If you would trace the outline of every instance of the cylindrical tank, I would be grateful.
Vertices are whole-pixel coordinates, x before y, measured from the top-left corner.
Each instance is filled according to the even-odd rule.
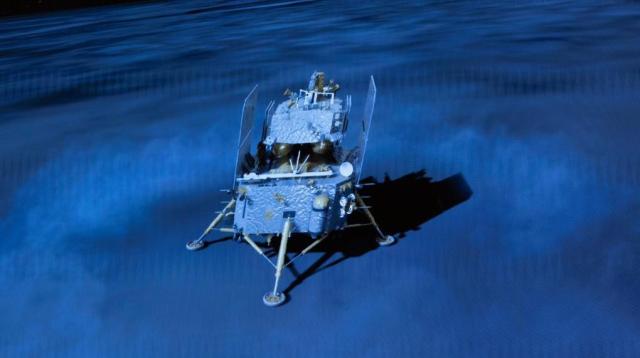
[[[272,150],[274,155],[277,159],[287,158],[290,152],[291,152],[292,146],[291,144],[283,143],[275,143]]]
[[[309,231],[312,237],[316,237],[323,232],[325,227],[329,202],[329,196],[325,193],[321,193],[316,196],[313,201],[311,214],[309,220]]]
[[[331,141],[327,140],[323,140],[321,141],[313,144],[312,149],[314,153],[324,156],[329,156],[332,154],[333,150],[333,144]]]

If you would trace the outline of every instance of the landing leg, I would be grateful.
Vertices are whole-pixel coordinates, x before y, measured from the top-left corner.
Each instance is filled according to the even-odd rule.
[[[209,234],[222,220],[224,218],[228,211],[232,209],[235,204],[235,199],[231,199],[231,200],[225,207],[214,219],[203,233],[198,239],[188,242],[186,245],[187,250],[193,251],[202,249],[206,245],[204,240],[205,236]]]
[[[388,246],[393,244],[396,242],[396,238],[392,235],[386,235],[382,232],[374,218],[372,214],[358,193],[356,191],[356,196],[358,205],[363,208],[364,212],[368,217],[376,230],[379,236],[376,240],[380,246]]]
[[[278,290],[279,281],[281,276],[284,265],[288,239],[291,233],[292,219],[289,217],[285,219],[278,255],[275,274],[275,281],[273,290],[266,293],[263,297],[263,303],[266,305],[271,307],[280,305],[285,301],[286,295]]]

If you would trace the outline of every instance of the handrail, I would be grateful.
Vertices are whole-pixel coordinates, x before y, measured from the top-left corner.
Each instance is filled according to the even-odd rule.
[[[305,101],[305,104],[317,104],[317,101],[318,95],[330,97],[330,104],[333,105],[335,96],[335,93],[331,92],[327,92],[309,91],[301,89],[299,91],[299,97],[304,97]]]

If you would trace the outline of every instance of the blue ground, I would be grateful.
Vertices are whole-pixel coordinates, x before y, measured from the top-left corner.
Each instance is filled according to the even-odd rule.
[[[293,1],[275,5],[265,2],[213,5],[203,1],[118,6],[0,19],[0,356],[354,356],[503,357],[638,356],[640,352],[640,201],[640,152],[638,148],[640,97],[640,4],[629,1],[469,1],[403,5]],[[364,171],[390,189],[379,192],[376,209],[388,231],[406,232],[396,246],[377,249],[367,246],[366,236],[297,260],[298,280],[288,271],[285,281],[291,301],[275,310],[262,306],[261,296],[272,284],[272,271],[249,247],[225,240],[194,254],[184,250],[184,243],[200,235],[225,197],[217,190],[231,185],[241,104],[254,83],[260,83],[260,108],[287,88],[302,87],[314,69],[324,70],[354,96],[353,118],[359,118],[370,73],[377,77],[378,99]],[[317,261],[339,259],[343,254],[348,258],[312,275],[303,273]],[[455,174],[474,194],[459,196],[464,185],[446,186]]]

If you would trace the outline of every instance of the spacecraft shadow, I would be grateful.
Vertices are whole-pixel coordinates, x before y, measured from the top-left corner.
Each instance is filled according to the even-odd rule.
[[[204,244],[204,245],[203,249],[215,244],[223,242],[232,240],[232,237],[226,236],[228,237],[223,237],[215,240],[207,241]]]
[[[408,231],[417,230],[423,224],[447,210],[469,199],[472,195],[472,191],[462,174],[458,173],[440,181],[434,181],[426,175],[425,170],[420,170],[392,180],[387,175],[381,183],[371,177],[361,180],[365,186],[359,192],[368,197],[367,202],[382,231],[395,236],[402,241]],[[287,266],[295,278],[284,291],[288,295],[295,288],[311,276],[351,258],[361,256],[380,247],[376,239],[375,229],[371,226],[350,227],[338,232],[334,232],[331,237],[310,252],[323,253],[312,265],[302,272],[298,271],[293,263]],[[291,241],[289,252],[295,253],[301,251],[311,243],[311,237],[301,236]],[[362,213],[355,213],[350,223],[367,222]],[[341,256],[330,261],[336,254]],[[277,248],[277,243],[272,243],[272,247]]]

